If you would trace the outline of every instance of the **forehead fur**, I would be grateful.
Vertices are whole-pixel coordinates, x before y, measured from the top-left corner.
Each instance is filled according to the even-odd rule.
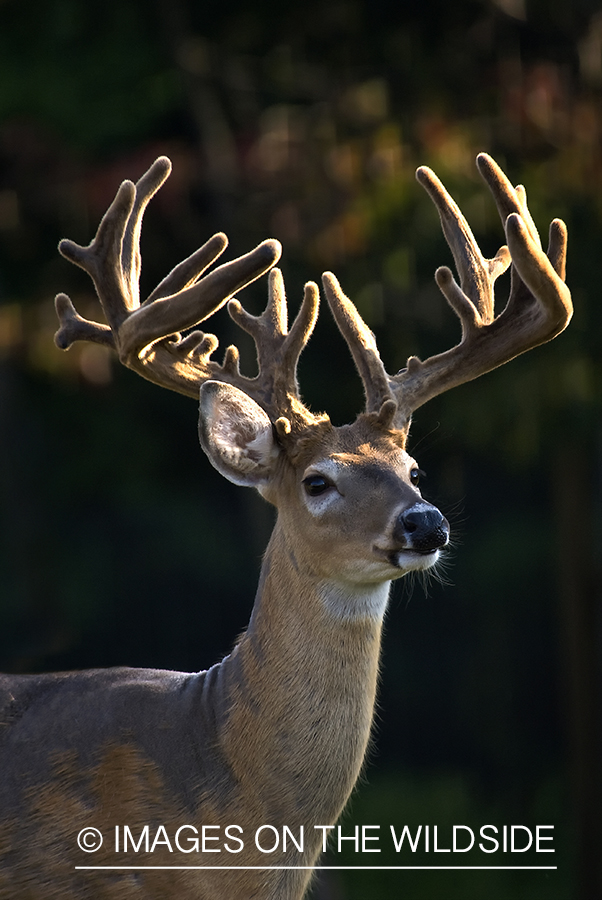
[[[369,447],[383,454],[406,449],[407,431],[392,429],[382,425],[376,413],[365,413],[360,415],[353,424],[335,427],[327,417],[306,428],[300,433],[291,435],[289,439],[282,442],[288,459],[297,468],[304,468],[317,458],[333,454],[355,453]]]

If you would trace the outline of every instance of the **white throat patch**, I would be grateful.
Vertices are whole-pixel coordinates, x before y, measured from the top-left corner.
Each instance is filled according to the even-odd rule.
[[[376,585],[356,586],[325,582],[320,585],[318,592],[326,610],[333,617],[345,621],[358,621],[362,619],[368,619],[380,621],[384,616],[387,607],[391,582],[387,581]]]

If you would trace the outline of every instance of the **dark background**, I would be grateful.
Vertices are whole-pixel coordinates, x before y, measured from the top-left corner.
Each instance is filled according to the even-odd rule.
[[[315,897],[354,898],[593,898],[600,895],[600,382],[602,206],[602,14],[595,0],[514,0],[407,3],[370,0],[276,4],[268,0],[210,5],[193,0],[31,0],[0,2],[0,669],[17,672],[122,664],[193,669],[206,668],[229,650],[249,615],[272,512],[252,492],[230,486],[211,469],[197,445],[195,404],[122,371],[101,347],[78,345],[65,354],[54,348],[53,294],[66,290],[82,313],[98,318],[91,282],[55,252],[61,236],[87,244],[122,178],[136,178],[162,152],[173,158],[174,172],[147,212],[142,238],[143,294],[214,231],[227,231],[231,258],[271,235],[285,245],[282,265],[293,310],[306,281],[331,268],[376,333],[388,371],[397,371],[410,353],[436,353],[458,340],[458,325],[431,278],[436,266],[451,263],[434,208],[413,177],[417,164],[431,165],[460,203],[488,257],[503,240],[499,219],[473,164],[477,151],[487,150],[526,191],[543,235],[553,215],[569,224],[568,280],[576,306],[572,324],[558,340],[425,406],[416,416],[410,449],[427,473],[423,492],[449,516],[455,540],[440,578],[396,585],[387,622],[374,749],[344,824],[415,825],[492,824],[554,824],[556,855],[523,855],[520,864],[558,864],[557,872],[324,872]],[[361,390],[345,347],[324,310],[299,373],[305,398],[314,409],[326,408],[336,423],[352,420],[361,406]],[[330,864],[445,864],[433,855],[359,857],[348,850],[327,859]],[[248,347],[222,312],[214,327],[222,342]],[[264,279],[241,298],[258,313],[265,297]],[[480,854],[466,863],[503,865],[508,859]],[[509,285],[501,279],[499,308]]]

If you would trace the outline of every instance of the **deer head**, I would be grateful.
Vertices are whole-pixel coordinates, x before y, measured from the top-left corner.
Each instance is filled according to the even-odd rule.
[[[490,156],[480,154],[476,163],[496,202],[508,240],[493,259],[484,259],[464,217],[434,173],[422,166],[416,176],[434,201],[459,274],[459,285],[447,266],[437,269],[435,280],[461,322],[462,338],[455,347],[422,361],[413,356],[395,376],[386,373],[373,336],[331,272],[323,274],[323,285],[330,309],[355,361],[365,391],[366,407],[353,424],[334,428],[327,415],[314,415],[301,401],[296,372],[298,359],[313,330],[318,313],[319,293],[315,284],[307,283],[301,307],[289,331],[282,274],[276,268],[270,272],[268,305],[262,316],[252,316],[233,298],[228,303],[229,316],[255,340],[259,372],[253,379],[240,373],[238,349],[228,346],[222,364],[211,359],[218,342],[213,335],[192,329],[225,303],[234,292],[270,268],[281,253],[277,241],[266,241],[249,254],[199,277],[227,244],[219,233],[171,272],[142,304],[138,297],[140,227],[146,204],[170,172],[170,161],[160,157],[136,185],[123,183],[89,248],[62,240],[59,252],[91,274],[109,325],[99,325],[79,318],[66,295],[58,295],[56,305],[61,324],[55,340],[64,349],[75,340],[100,341],[114,347],[123,363],[161,386],[200,398],[200,441],[212,464],[232,482],[255,487],[278,508],[286,530],[304,536],[294,544],[307,569],[351,583],[378,583],[433,564],[449,536],[449,526],[439,511],[421,498],[418,488],[419,468],[405,450],[412,412],[432,397],[487,372],[555,336],[566,327],[572,312],[570,294],[564,282],[566,230],[561,220],[551,222],[548,253],[544,253],[521,186],[514,188]],[[494,313],[494,281],[512,263],[511,294],[501,314]]]

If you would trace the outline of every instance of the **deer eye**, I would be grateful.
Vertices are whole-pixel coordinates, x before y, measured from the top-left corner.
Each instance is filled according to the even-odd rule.
[[[420,482],[420,478],[424,476],[425,473],[420,469],[418,467],[414,467],[410,472],[410,481],[413,486],[417,486]]]
[[[302,482],[305,490],[308,495],[313,497],[322,494],[332,487],[333,487],[333,483],[324,476],[317,474],[307,476]]]

